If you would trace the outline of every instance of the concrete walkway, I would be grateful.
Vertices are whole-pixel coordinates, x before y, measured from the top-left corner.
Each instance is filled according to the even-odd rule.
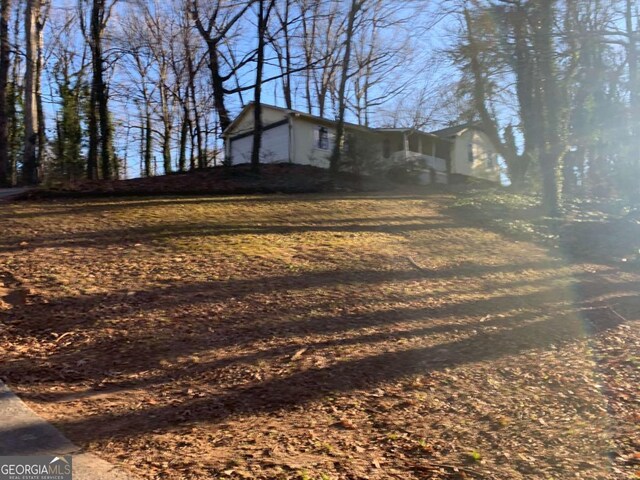
[[[22,194],[29,190],[28,188],[0,188],[0,201],[4,200],[8,200],[14,197]]]
[[[81,449],[73,444],[56,429],[37,415],[29,408],[0,381],[0,456],[15,455],[37,455],[58,454],[72,455],[73,465],[73,480],[137,480],[130,474],[126,473],[105,461],[89,453],[82,453]]]

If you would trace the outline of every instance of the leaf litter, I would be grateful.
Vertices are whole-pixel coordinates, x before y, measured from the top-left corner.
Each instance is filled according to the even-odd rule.
[[[576,262],[538,246],[474,224],[473,218],[447,215],[454,195],[351,195],[65,200],[8,204],[0,215],[0,267],[4,307],[0,311],[0,377],[32,407],[86,449],[116,461],[142,478],[371,479],[466,479],[633,478],[639,469],[639,273],[607,264]]]

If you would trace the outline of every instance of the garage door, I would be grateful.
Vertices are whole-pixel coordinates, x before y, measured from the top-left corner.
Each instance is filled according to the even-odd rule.
[[[287,123],[273,128],[268,128],[263,132],[260,159],[261,163],[268,163],[289,162],[289,127]],[[253,139],[253,135],[249,135],[231,141],[231,156],[233,164],[248,163],[251,161]]]

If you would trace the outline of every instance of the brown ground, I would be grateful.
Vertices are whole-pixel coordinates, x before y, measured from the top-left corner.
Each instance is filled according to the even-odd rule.
[[[568,264],[566,255],[490,231],[462,213],[455,218],[446,213],[454,197],[444,194],[427,196],[351,195],[92,200],[5,204],[0,213],[0,376],[35,410],[61,428],[75,442],[144,478],[179,479],[240,478],[273,479],[569,479],[633,479],[640,467],[640,421],[638,385],[640,378],[640,274],[601,264]]]

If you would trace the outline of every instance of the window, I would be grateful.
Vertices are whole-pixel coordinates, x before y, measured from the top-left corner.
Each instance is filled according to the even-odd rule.
[[[329,141],[329,133],[327,127],[320,126],[315,128],[315,147],[319,149],[326,150],[330,150]]]
[[[474,147],[472,142],[469,142],[468,147],[468,161],[471,163],[475,162],[474,161]]]
[[[384,158],[389,158],[391,155],[391,147],[390,140],[388,139],[384,139],[383,144],[383,154]]]

